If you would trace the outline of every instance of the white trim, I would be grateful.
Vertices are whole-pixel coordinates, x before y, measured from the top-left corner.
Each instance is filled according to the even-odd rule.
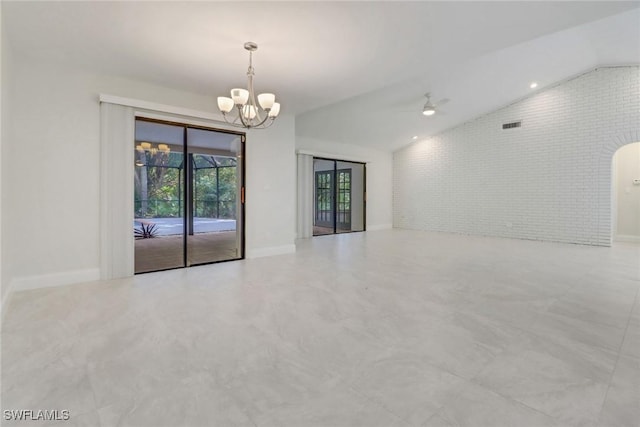
[[[341,154],[322,152],[315,151],[309,150],[296,150],[296,154],[302,154],[317,157],[329,158],[333,160],[342,161],[349,161],[369,164],[372,161],[356,157],[350,156],[346,156]]]
[[[297,164],[296,173],[297,177],[296,202],[296,232],[297,238],[310,238],[313,234],[313,198],[314,190],[313,157],[299,152],[296,156]]]
[[[284,254],[295,253],[296,249],[295,244],[286,245],[270,247],[253,249],[248,249],[246,257],[248,259],[264,257]]]
[[[391,223],[387,223],[389,224],[381,224],[371,225],[367,225],[366,230],[369,231],[374,231],[383,230],[392,229],[393,227]]]
[[[164,104],[128,98],[105,94],[100,94],[99,97],[100,102],[108,103],[125,106],[132,107],[136,109],[141,109],[145,110],[158,111],[175,115],[197,118],[215,121],[217,122],[226,123],[221,114],[212,113]]]
[[[11,285],[10,292],[18,292],[28,290],[62,286],[79,283],[98,281],[100,278],[100,269],[96,268],[92,269],[80,270],[34,276],[21,277],[13,279]]]
[[[101,122],[100,132],[100,262],[101,278],[105,280],[132,276],[134,272],[134,241],[133,237],[134,203],[133,185],[134,177],[133,167],[123,167],[123,165],[134,165],[134,152],[131,148],[131,144],[135,139],[135,118],[133,108],[104,102],[100,105]]]
[[[164,121],[175,122],[182,124],[206,127],[210,128],[233,131],[236,132],[246,132],[237,128],[232,127],[225,123],[214,120],[201,118],[195,118],[191,116],[177,116],[174,114],[164,113],[161,111],[155,111],[135,109],[134,112],[136,118],[145,118]]]
[[[630,235],[615,235],[614,240],[614,241],[619,242],[621,242],[640,243],[640,236]]]

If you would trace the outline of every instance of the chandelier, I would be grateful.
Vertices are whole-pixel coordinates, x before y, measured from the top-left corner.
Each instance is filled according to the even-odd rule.
[[[157,147],[152,144],[148,142],[141,142],[136,146],[136,150],[146,162],[146,153],[150,153],[152,157],[160,153],[161,154],[167,154],[167,155],[171,152],[170,147],[166,144],[158,143]],[[143,166],[146,164],[139,158],[135,162],[136,166]]]
[[[280,111],[280,104],[275,101],[275,95],[271,93],[264,93],[257,95],[257,104],[253,85],[254,69],[252,63],[252,53],[258,49],[257,43],[251,42],[245,42],[244,47],[249,53],[249,65],[247,73],[248,81],[248,85],[247,89],[235,88],[231,90],[231,98],[227,97],[217,97],[218,107],[222,114],[225,121],[235,127],[248,128],[266,128],[272,125]],[[236,112],[233,114],[228,114],[236,107]]]
[[[149,152],[153,155],[157,154],[158,152],[167,154],[170,153],[170,147],[166,144],[158,144],[156,148],[150,142],[142,142],[136,146],[136,150],[141,153]]]

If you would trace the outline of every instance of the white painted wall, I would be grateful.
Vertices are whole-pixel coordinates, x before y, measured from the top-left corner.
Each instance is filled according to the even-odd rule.
[[[295,118],[282,114],[268,130],[253,130],[248,132],[246,147],[246,212],[247,225],[246,248],[247,258],[295,251],[294,241],[296,230],[295,208],[296,186],[295,127]]]
[[[615,231],[615,240],[640,242],[640,142],[636,142],[622,147],[615,153],[614,160],[614,188],[616,204],[613,208],[616,212]]]
[[[640,79],[639,66],[627,67],[601,68],[542,91],[509,106],[444,132],[427,140],[419,141],[394,153],[394,227],[600,245],[609,245],[611,241],[611,162],[614,151],[620,146],[640,139]],[[522,128],[502,131],[501,124],[522,119]]]
[[[391,153],[351,144],[326,141],[303,137],[296,135],[296,150],[308,151],[324,157],[354,161],[366,162],[366,187],[367,191],[366,220],[366,229],[371,230],[391,228],[392,224],[392,172],[393,158]]]
[[[28,286],[45,286],[53,281],[59,284],[99,277],[99,154],[100,120],[98,94],[103,93],[203,111],[215,112],[215,96],[182,92],[113,76],[100,75],[42,62],[34,62],[16,55],[13,62],[11,111],[14,131],[5,178],[10,183],[3,194],[4,220],[8,225],[3,239],[11,249],[4,260],[11,265],[12,279],[18,289]],[[294,250],[295,147],[293,118],[282,115],[271,129],[251,132],[247,136],[247,236],[247,257]]]

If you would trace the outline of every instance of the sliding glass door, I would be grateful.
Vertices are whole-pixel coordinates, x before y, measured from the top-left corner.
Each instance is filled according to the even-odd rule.
[[[314,236],[365,230],[365,193],[366,172],[364,163],[350,162],[319,158],[314,158],[314,227],[313,232]]]
[[[142,121],[136,121],[134,207],[135,273],[182,267],[184,266],[184,184],[185,180],[184,159],[184,128],[180,126]]]
[[[187,221],[187,265],[195,265],[241,258],[241,243],[242,215],[238,215],[242,210],[242,181],[243,171],[242,158],[238,156],[241,148],[241,139],[239,135],[226,134],[210,130],[188,128],[187,132],[189,168],[188,193],[187,204],[188,210]]]
[[[243,159],[244,135],[174,123],[161,122],[137,118],[135,133],[135,209],[134,216],[135,260],[135,273],[142,273],[244,258],[243,218],[244,214],[244,167]]]

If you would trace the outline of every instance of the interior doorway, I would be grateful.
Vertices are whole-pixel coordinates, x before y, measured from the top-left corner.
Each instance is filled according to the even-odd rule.
[[[314,157],[313,161],[314,177],[314,213],[313,236],[361,231],[366,230],[366,165],[361,163]]]
[[[620,147],[615,153],[613,159],[613,207],[612,211],[613,223],[613,240],[640,243],[640,142],[636,142]]]
[[[177,123],[138,118],[135,123],[134,208],[135,273],[141,273],[213,263],[244,258],[244,134]]]

